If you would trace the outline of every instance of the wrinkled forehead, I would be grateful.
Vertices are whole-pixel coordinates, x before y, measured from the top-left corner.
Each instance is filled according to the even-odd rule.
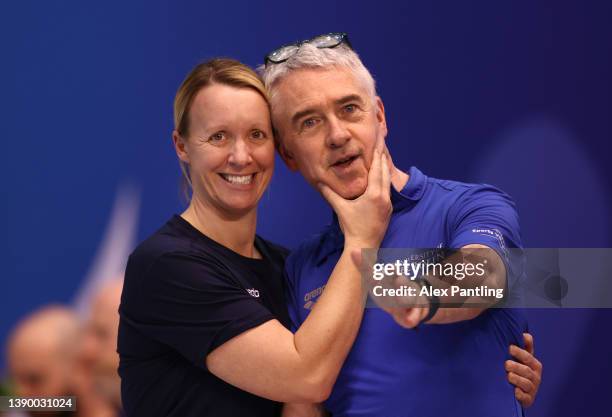
[[[278,78],[270,88],[270,102],[272,110],[276,115],[285,114],[290,114],[295,111],[300,111],[296,108],[306,103],[318,100],[338,100],[347,95],[357,95],[362,96],[364,100],[369,100],[371,95],[368,90],[367,83],[360,79],[351,68],[340,66],[327,66],[325,67],[305,67],[297,69],[289,69],[283,76]]]

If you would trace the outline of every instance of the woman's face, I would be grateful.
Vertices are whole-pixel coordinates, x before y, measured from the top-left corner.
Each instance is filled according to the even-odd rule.
[[[179,157],[190,165],[190,172],[195,198],[228,214],[242,214],[255,208],[270,180],[274,169],[274,144],[268,106],[260,94],[249,88],[239,88],[218,84],[214,84],[204,88],[196,95],[189,112],[189,129],[188,138],[184,142],[184,152],[179,151]]]

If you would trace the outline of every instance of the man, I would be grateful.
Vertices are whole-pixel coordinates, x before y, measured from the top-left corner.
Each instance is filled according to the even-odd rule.
[[[67,307],[53,305],[41,308],[20,321],[10,335],[7,350],[9,373],[14,385],[14,396],[19,397],[43,397],[76,396],[77,415],[84,416],[107,417],[102,411],[102,405],[83,383],[83,373],[78,364],[79,323],[75,313]],[[64,415],[75,415],[75,412],[48,411],[50,412],[36,412],[35,415],[59,416]]]
[[[15,328],[9,337],[7,353],[9,372],[14,385],[14,393],[16,397],[51,397],[75,395],[75,382],[73,378],[73,374],[75,367],[75,345],[78,340],[78,321],[74,313],[65,307],[57,306],[48,306],[38,310],[22,320]],[[59,416],[64,414],[57,411],[43,414],[50,416]]]
[[[421,308],[392,308],[388,312],[369,308],[364,315],[361,329],[325,406],[335,416],[432,416],[449,415],[484,416],[521,416],[523,411],[516,399],[529,406],[537,390],[541,369],[538,361],[519,352],[526,366],[506,363],[510,381],[517,386],[516,390],[507,382],[502,364],[508,357],[508,345],[520,343],[527,323],[518,311],[480,308],[439,308],[431,296],[430,304]],[[362,195],[367,185],[367,176],[377,136],[387,134],[384,105],[376,93],[373,79],[349,45],[345,34],[329,34],[302,43],[283,47],[268,55],[262,74],[268,88],[280,154],[291,170],[299,170],[309,183],[318,188],[332,206]],[[506,272],[507,247],[521,247],[517,216],[512,201],[498,189],[430,178],[415,168],[403,172],[391,164],[393,215],[381,247],[420,248],[490,248],[487,260],[495,266],[484,279],[500,288],[514,285],[515,270]],[[338,259],[344,238],[336,219],[320,235],[308,241],[290,255],[286,265],[289,311],[294,324],[298,326],[305,320]],[[285,413],[291,415],[314,410],[296,406]],[[422,323],[418,332],[409,331]]]
[[[119,321],[118,309],[120,302],[123,283],[123,279],[114,279],[107,283],[95,294],[88,317],[84,325],[84,332],[80,354],[81,361],[92,381],[93,389],[98,396],[104,400],[109,415],[119,415],[121,408],[121,381],[117,371],[119,364],[119,356],[117,352],[117,341]]]

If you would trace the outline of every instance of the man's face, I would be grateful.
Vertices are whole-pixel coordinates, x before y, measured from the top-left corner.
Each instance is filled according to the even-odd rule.
[[[59,396],[70,395],[69,381],[71,369],[66,358],[59,353],[55,342],[52,342],[50,337],[46,338],[42,334],[39,341],[23,342],[9,353],[9,365],[14,384],[16,396]]]
[[[281,156],[290,168],[299,170],[308,182],[315,187],[319,182],[327,185],[338,194],[347,199],[356,198],[364,192],[367,186],[368,173],[376,141],[379,136],[385,137],[387,132],[383,106],[381,100],[370,95],[363,82],[357,79],[348,68],[341,67],[294,70],[280,80],[271,103],[273,122],[279,134]]]

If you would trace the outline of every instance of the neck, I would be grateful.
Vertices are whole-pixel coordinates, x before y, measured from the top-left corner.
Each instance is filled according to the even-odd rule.
[[[391,182],[395,190],[399,192],[403,189],[407,182],[409,178],[408,174],[402,171],[397,168],[392,164],[391,169]]]
[[[260,254],[255,249],[254,242],[256,230],[257,216],[257,211],[256,207],[246,212],[238,214],[230,214],[215,207],[194,194],[189,206],[181,216],[199,231],[208,237],[242,256],[254,258],[259,258]]]

